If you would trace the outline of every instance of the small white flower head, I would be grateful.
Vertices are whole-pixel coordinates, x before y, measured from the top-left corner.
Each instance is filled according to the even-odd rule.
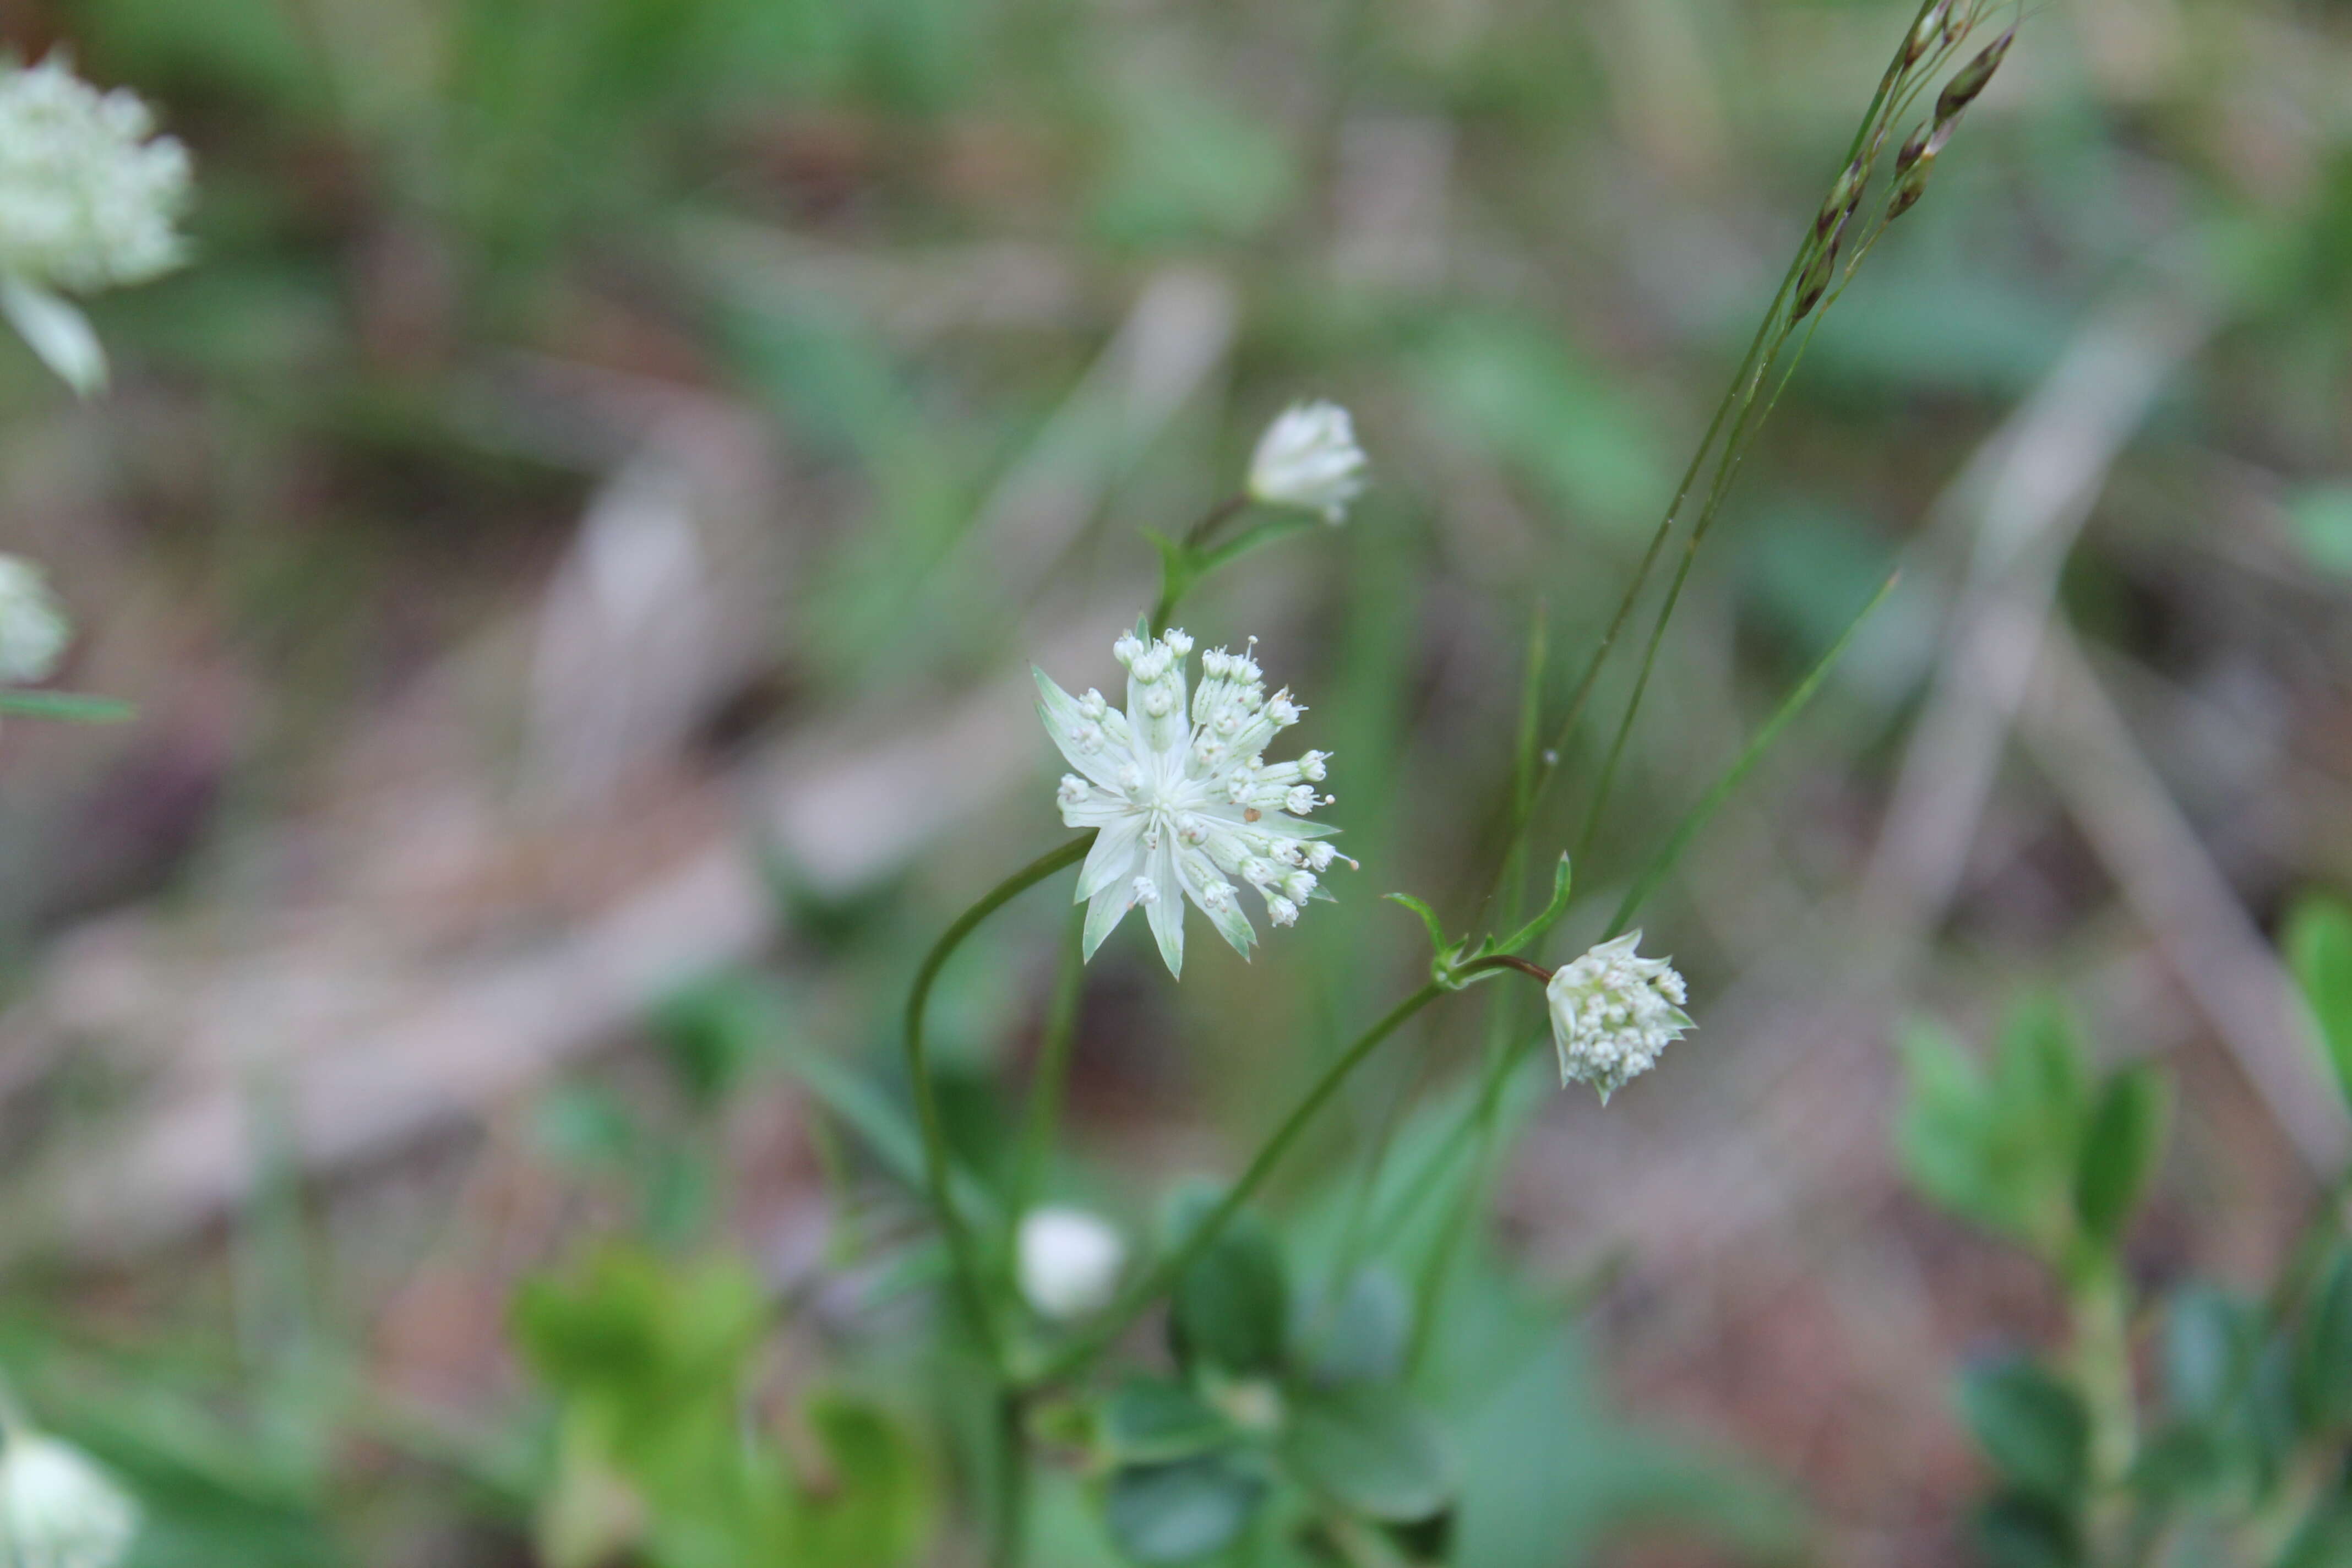
[[[1348,506],[1362,489],[1366,457],[1357,444],[1348,411],[1334,403],[1320,401],[1291,405],[1268,426],[1255,449],[1247,483],[1248,495],[1261,503],[1297,507],[1320,513],[1328,523],[1342,521]]]
[[[1016,1244],[1016,1269],[1020,1289],[1031,1307],[1045,1318],[1063,1321],[1089,1314],[1108,1305],[1115,1294],[1127,1247],[1118,1232],[1106,1221],[1085,1210],[1048,1205],[1027,1212],[1019,1223]]]
[[[111,1568],[126,1554],[138,1530],[139,1511],[133,1500],[89,1458],[68,1444],[38,1434],[12,1428],[0,1453],[0,1563],[29,1568]]]
[[[37,683],[53,674],[71,637],[70,623],[39,567],[19,557],[0,553],[0,684]]]
[[[1076,699],[1038,670],[1039,712],[1051,738],[1077,773],[1064,778],[1055,796],[1066,826],[1099,830],[1077,882],[1076,900],[1089,904],[1082,949],[1088,959],[1129,910],[1140,903],[1171,974],[1181,974],[1186,902],[1198,906],[1234,950],[1248,957],[1256,933],[1230,879],[1237,878],[1256,890],[1276,925],[1291,924],[1307,897],[1328,897],[1302,869],[1323,872],[1339,857],[1318,841],[1337,830],[1306,818],[1332,797],[1318,795],[1306,781],[1325,778],[1328,753],[1310,752],[1294,763],[1267,763],[1263,749],[1305,711],[1286,691],[1269,699],[1255,658],[1219,648],[1201,655],[1202,681],[1188,696],[1186,665],[1192,640],[1171,629],[1153,641],[1124,633],[1112,649],[1129,674],[1124,711],[1092,689]]]
[[[39,288],[81,293],[147,280],[179,265],[184,255],[176,224],[189,199],[192,170],[185,148],[174,138],[154,135],[154,118],[144,101],[125,89],[102,92],[76,77],[62,54],[53,53],[37,66],[0,65],[0,271]]]
[[[1665,1047],[1696,1026],[1682,1007],[1687,997],[1684,981],[1668,960],[1643,958],[1636,952],[1642,933],[1637,931],[1601,944],[1556,972],[1546,987],[1549,1014],[1559,1056],[1563,1087],[1579,1080],[1591,1083],[1604,1102],[1625,1082],[1654,1067]]]

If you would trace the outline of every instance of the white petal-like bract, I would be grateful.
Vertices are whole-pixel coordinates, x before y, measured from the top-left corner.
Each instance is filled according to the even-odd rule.
[[[0,683],[16,684],[37,682],[53,674],[70,639],[70,623],[38,566],[19,557],[0,553]]]

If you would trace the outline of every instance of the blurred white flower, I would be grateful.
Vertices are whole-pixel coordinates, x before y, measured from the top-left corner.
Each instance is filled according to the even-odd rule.
[[[1297,507],[1321,513],[1328,523],[1342,521],[1347,506],[1362,490],[1365,456],[1356,443],[1350,418],[1345,408],[1326,400],[1290,406],[1269,426],[1255,449],[1247,483],[1249,496],[1263,503]]]
[[[1068,1320],[1100,1310],[1113,1298],[1127,1248],[1118,1232],[1106,1221],[1085,1210],[1050,1205],[1030,1211],[1020,1221],[1017,1237],[1017,1275],[1022,1293],[1034,1310],[1048,1319]]]
[[[1327,753],[1309,751],[1292,763],[1265,763],[1264,746],[1304,712],[1286,689],[1266,697],[1259,668],[1248,652],[1208,651],[1202,658],[1202,681],[1187,707],[1185,664],[1194,642],[1172,628],[1148,645],[1132,632],[1118,638],[1113,652],[1129,672],[1124,712],[1094,690],[1074,699],[1038,669],[1039,711],[1051,738],[1077,773],[1063,777],[1057,795],[1066,825],[1100,830],[1077,881],[1076,899],[1090,903],[1084,929],[1083,954],[1089,958],[1131,907],[1140,902],[1171,973],[1181,974],[1185,900],[1199,906],[1232,947],[1247,958],[1256,936],[1228,875],[1256,889],[1275,925],[1292,924],[1337,854],[1319,840],[1337,830],[1302,819],[1334,798],[1312,788],[1326,778]]]
[[[0,553],[0,683],[17,684],[41,681],[54,672],[70,638],[70,624],[39,567],[19,557]]]
[[[139,1514],[135,1501],[91,1460],[71,1446],[44,1436],[12,1428],[0,1450],[0,1563],[9,1568],[111,1568],[126,1553],[138,1529]]]
[[[80,392],[91,391],[105,379],[104,357],[79,309],[58,296],[145,281],[180,264],[184,255],[177,222],[190,197],[192,165],[178,140],[154,134],[154,120],[145,102],[125,89],[101,92],[74,75],[61,54],[54,53],[36,66],[0,65],[0,310],[48,364]]]
[[[1685,984],[1668,960],[1642,958],[1636,951],[1642,933],[1637,931],[1601,944],[1556,972],[1546,988],[1563,1087],[1573,1081],[1591,1082],[1604,1102],[1628,1080],[1654,1067],[1665,1047],[1696,1026],[1681,1005],[1686,999]]]

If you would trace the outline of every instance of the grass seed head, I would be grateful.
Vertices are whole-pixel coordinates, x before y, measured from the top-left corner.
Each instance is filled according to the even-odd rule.
[[[1900,57],[1901,68],[1906,70],[1918,62],[1945,33],[1948,15],[1954,8],[1953,0],[1937,0],[1922,15],[1906,41]]]
[[[1858,158],[1842,172],[1817,217],[1815,230],[1817,238],[1826,237],[1858,204],[1867,173],[1865,163]]]
[[[1958,71],[1946,86],[1937,103],[1936,119],[1940,122],[1953,121],[1986,87],[2013,42],[2017,29],[2011,26]]]

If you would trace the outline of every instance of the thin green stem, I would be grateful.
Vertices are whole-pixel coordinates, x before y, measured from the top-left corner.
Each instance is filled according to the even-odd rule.
[[[1237,494],[1219,503],[1202,517],[1186,535],[1183,543],[1189,552],[1205,549],[1210,540],[1226,522],[1244,510],[1251,503],[1247,494]]]
[[[1297,1140],[1361,1062],[1408,1019],[1447,992],[1432,981],[1406,998],[1373,1025],[1331,1063],[1259,1150],[1239,1179],[1213,1209],[1150,1270],[1137,1279],[1083,1332],[1049,1359],[1030,1383],[1032,1387],[1061,1381],[1083,1369],[1171,1288],[1255,1193]]]
[[[1027,1531],[1028,1462],[1025,1426],[1026,1399],[1019,1391],[1006,1386],[998,1395],[996,1410],[996,1497],[991,1520],[987,1562],[990,1568],[1018,1568],[1024,1559]]]
[[[1096,837],[1091,830],[1054,849],[998,884],[954,921],[928,952],[910,987],[905,1015],[904,1047],[923,1146],[925,1183],[929,1198],[947,1244],[960,1292],[992,1365],[1003,1366],[1002,1341],[989,1308],[972,1232],[952,1199],[950,1153],[929,1068],[922,1023],[932,986],[948,959],[982,921],[1018,894],[1084,858]]]
[[[1085,906],[1076,906],[1072,912],[1027,1100],[1007,1208],[1012,1225],[1036,1200],[1059,1126],[1083,986],[1084,963],[1080,943]]]
[[[1026,1384],[1034,1387],[1064,1380],[1084,1368],[1152,1304],[1169,1291],[1184,1271],[1216,1238],[1250,1199],[1307,1128],[1356,1069],[1384,1041],[1428,1004],[1450,993],[1433,981],[1400,1002],[1331,1063],[1259,1150],[1234,1185],[1178,1246],[1129,1288],[1082,1334],[1064,1346]],[[1497,968],[1532,968],[1505,955],[1493,955],[1464,966],[1463,978]]]
[[[1740,449],[1760,382],[1790,334],[1784,312],[1798,281],[1820,241],[1809,226],[1683,475],[1574,691],[1534,788],[1517,815],[1502,858],[1506,865],[1530,826],[1537,807],[1552,779],[1600,675],[1735,407],[1740,412],[1718,464],[1709,500],[1697,523],[1659,622],[1660,632],[1672,611],[1698,542],[1710,526],[1716,506],[1744,453]],[[1883,140],[1881,132],[1921,72],[1903,65],[1899,52],[1883,77],[1854,132],[1840,170],[1847,168]],[[1637,710],[1655,647],[1654,635],[1625,719],[1621,723],[1580,844],[1589,848],[1633,710]],[[1905,36],[1906,44],[1936,1],[1924,0]],[[1481,900],[1481,909],[1491,903],[1501,879],[1500,868]]]

